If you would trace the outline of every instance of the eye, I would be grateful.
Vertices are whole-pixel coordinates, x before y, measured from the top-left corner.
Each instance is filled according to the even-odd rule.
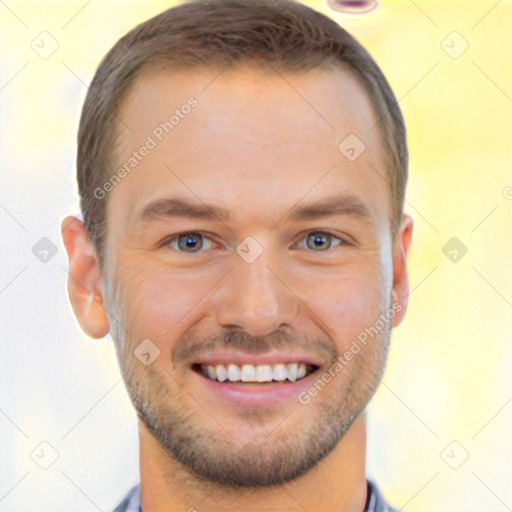
[[[325,251],[341,244],[348,245],[347,243],[338,237],[329,233],[320,231],[314,231],[309,233],[308,233],[306,237],[301,240],[305,240],[306,247],[316,252],[325,252]],[[297,245],[300,248],[304,248],[304,246]]]
[[[161,247],[169,247],[177,252],[188,253],[199,253],[203,249],[207,250],[213,248],[215,244],[213,241],[201,233],[195,232],[185,232],[167,239],[162,242]],[[350,245],[349,243],[330,233],[321,231],[311,231],[296,245],[299,248],[307,248],[317,252],[325,252],[330,249],[339,245]]]
[[[200,252],[201,249],[211,249],[214,245],[213,241],[201,234],[196,232],[185,232],[168,239],[162,243],[162,246],[169,247],[179,252],[194,253]]]

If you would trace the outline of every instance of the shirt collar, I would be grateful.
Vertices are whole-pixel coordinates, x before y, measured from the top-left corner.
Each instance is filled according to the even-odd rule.
[[[393,509],[387,504],[375,483],[367,479],[367,498],[364,512],[393,512]],[[140,485],[136,484],[129,492],[123,501],[113,512],[142,512],[140,494]]]

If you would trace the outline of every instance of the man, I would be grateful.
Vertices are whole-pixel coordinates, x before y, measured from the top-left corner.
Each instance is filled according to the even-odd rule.
[[[124,381],[139,419],[140,485],[133,489],[115,511],[226,511],[231,510],[390,511],[376,486],[365,477],[365,407],[375,391],[384,370],[391,329],[404,319],[409,291],[405,259],[412,233],[412,219],[402,213],[407,167],[405,128],[397,102],[378,66],[353,37],[328,18],[299,3],[264,0],[214,0],[185,4],[166,11],[135,28],[118,42],[101,63],[89,90],[81,117],[78,146],[78,179],[84,223],[70,216],[62,224],[63,238],[69,257],[69,296],[83,331],[97,339],[111,332]]]

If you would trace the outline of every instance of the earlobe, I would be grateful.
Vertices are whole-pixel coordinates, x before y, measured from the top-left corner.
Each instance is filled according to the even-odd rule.
[[[407,267],[407,255],[412,237],[413,225],[413,219],[408,215],[404,215],[401,224],[400,228],[396,236],[393,253],[393,278],[392,301],[392,307],[396,313],[391,322],[392,327],[398,326],[402,321],[407,310],[410,290]]]
[[[69,258],[68,283],[68,293],[75,316],[84,332],[93,338],[103,338],[109,331],[108,317],[103,305],[102,288],[102,277],[101,270],[94,246],[85,225],[75,217],[69,216],[64,219],[61,225],[62,238]]]

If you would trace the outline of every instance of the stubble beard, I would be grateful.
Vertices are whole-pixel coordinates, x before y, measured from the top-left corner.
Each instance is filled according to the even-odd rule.
[[[203,485],[232,489],[252,489],[281,485],[305,474],[334,449],[375,393],[385,368],[391,332],[387,324],[382,331],[356,354],[351,362],[308,405],[303,405],[297,399],[283,416],[282,424],[268,435],[242,443],[236,433],[227,432],[222,425],[222,417],[209,431],[205,427],[210,415],[171,377],[167,378],[164,372],[156,371],[156,365],[144,366],[132,353],[138,342],[122,336],[118,328],[111,333],[115,341],[118,360],[127,391],[138,417],[172,460],[176,461],[194,478]],[[339,355],[333,344],[331,368]]]

